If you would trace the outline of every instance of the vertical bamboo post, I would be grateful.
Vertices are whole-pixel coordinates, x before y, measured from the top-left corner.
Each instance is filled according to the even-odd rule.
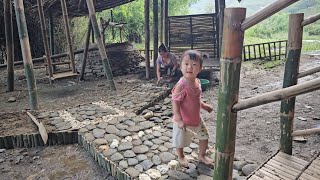
[[[288,47],[288,57],[286,62],[285,69],[283,84],[283,88],[289,87],[297,84],[299,68],[300,59],[302,44],[303,27],[301,25],[302,20],[303,22],[304,16],[303,12],[298,14],[292,14],[289,16]],[[280,149],[281,151],[291,155],[292,153],[292,138],[291,134],[293,131],[293,125],[295,105],[295,97],[281,101],[280,120],[280,133],[281,131],[280,140]]]
[[[92,26],[95,36],[99,50],[102,59],[104,71],[109,82],[109,84],[112,90],[116,90],[115,83],[114,83],[112,71],[109,62],[107,55],[106,50],[102,41],[101,35],[99,29],[98,23],[97,22],[95,10],[92,0],[86,0],[87,5],[89,13],[90,18],[91,20]]]
[[[23,0],[14,0],[16,18],[19,35],[22,54],[23,58],[24,66],[27,82],[29,95],[30,109],[33,110],[37,110],[38,108],[38,101],[36,84],[33,70],[33,66],[30,48],[28,33],[27,27],[24,10]]]
[[[47,66],[49,74],[49,83],[52,84],[51,78],[53,77],[53,71],[51,62],[51,58],[49,48],[48,41],[47,30],[45,20],[45,18],[43,10],[43,4],[42,0],[37,0],[38,10],[40,21],[42,33],[43,43],[45,51],[46,59]]]
[[[164,42],[163,38],[164,40],[163,36],[164,38],[164,29],[163,31],[164,27],[164,0],[160,0],[160,42],[162,43]]]
[[[225,10],[222,45],[222,53],[220,61],[221,64],[220,71],[221,81],[219,87],[218,106],[216,128],[216,137],[214,178],[216,180],[232,180],[233,163],[235,148],[236,127],[237,119],[237,113],[232,112],[232,105],[238,101],[240,77],[241,61],[241,55],[243,47],[244,32],[241,29],[241,22],[245,19],[246,9],[244,8],[226,8]]]
[[[55,54],[54,41],[54,25],[52,13],[51,7],[49,10],[48,23],[49,35],[49,39],[50,51],[51,55],[54,55]],[[56,65],[53,65],[53,71],[54,73],[57,69]],[[52,59],[51,58],[52,62],[56,62],[54,61],[56,60]]]
[[[89,45],[90,43],[90,37],[92,26],[92,22],[91,24],[90,16],[88,19],[88,24],[87,28],[86,37],[85,46],[83,54],[83,59],[81,67],[80,78],[78,78],[82,81],[84,80],[84,76],[86,64],[87,57]]]
[[[61,0],[61,4],[63,17],[65,28],[65,32],[67,40],[68,47],[69,51],[69,56],[71,64],[71,68],[73,73],[76,73],[75,64],[73,49],[72,44],[70,32],[70,28],[68,15],[66,2],[65,0]]]
[[[156,75],[156,61],[158,57],[158,40],[159,42],[158,35],[158,0],[153,0],[153,13],[154,33],[153,44],[154,50],[153,57],[154,75]]]
[[[4,5],[4,13],[5,29],[6,49],[7,58],[6,56],[7,62],[7,92],[11,92],[14,91],[14,49],[13,32],[12,13],[12,9],[11,0],[5,0],[3,1]]]
[[[149,18],[149,0],[145,0],[144,8],[145,26],[145,52],[146,68],[146,79],[150,79],[150,58],[149,54],[150,50],[150,35]]]
[[[224,10],[226,5],[225,4],[225,0],[219,0],[219,12],[218,16],[219,20],[219,27],[218,31],[219,35],[218,38],[219,36],[218,44],[219,42],[218,51],[218,55],[219,59],[221,57],[222,49],[222,39],[223,35],[224,19]]]
[[[169,9],[168,9],[169,7],[168,0],[165,0],[164,7],[164,41],[167,46],[169,46],[169,40],[168,42],[169,38],[169,17],[168,19],[169,13]]]

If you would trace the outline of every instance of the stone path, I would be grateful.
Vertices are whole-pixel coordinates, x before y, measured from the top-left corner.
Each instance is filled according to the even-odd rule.
[[[177,161],[177,157],[171,143],[172,131],[172,122],[170,117],[172,116],[171,105],[171,101],[168,95],[168,89],[145,85],[135,87],[123,94],[110,98],[108,102],[101,101],[82,105],[62,111],[56,112],[44,112],[37,115],[37,118],[49,118],[51,123],[60,131],[71,130],[77,130],[87,143],[92,144],[98,152],[102,153],[105,158],[115,163],[119,169],[134,179],[202,179],[212,179],[213,172],[213,168],[197,162],[197,153],[198,145],[196,140],[183,150],[190,162],[188,168],[181,167]],[[246,179],[242,174],[242,167],[248,163],[244,161],[235,162],[234,179]],[[214,150],[212,148],[207,151],[209,156],[213,155]]]

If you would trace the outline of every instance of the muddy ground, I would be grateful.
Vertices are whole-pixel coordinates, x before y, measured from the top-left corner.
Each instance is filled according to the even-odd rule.
[[[236,148],[236,157],[261,164],[279,149],[279,143],[280,127],[279,123],[280,107],[280,102],[276,102],[241,111],[238,114]],[[78,82],[77,79],[70,79],[58,80],[51,86],[45,77],[43,69],[36,69],[35,73],[39,92],[39,102],[41,109],[51,111],[65,109],[78,105],[100,100],[105,100],[114,94],[108,87],[104,78],[97,79],[92,77],[83,82]],[[240,88],[240,99],[244,99],[262,93],[281,88],[282,82],[284,65],[281,65],[272,69],[265,69],[257,60],[256,62],[246,62],[242,64]],[[0,69],[0,112],[11,112],[20,111],[28,109],[28,94],[26,80],[21,67],[17,67],[16,75],[15,87],[16,91],[8,93],[6,91],[6,69]],[[83,179],[103,179],[107,177],[101,170],[82,149],[74,145],[75,146],[42,148],[41,150],[30,150],[38,153],[47,151],[53,157],[50,159],[39,156],[41,160],[41,164],[46,164],[50,168],[56,168],[57,172],[62,171],[69,165],[56,158],[54,162],[52,159],[58,154],[62,154],[70,158],[79,157],[83,163],[92,163],[86,171],[90,175]],[[313,128],[320,125],[320,90],[299,96],[296,100],[296,110],[294,128],[299,129]],[[306,142],[294,142],[293,154],[305,160],[310,160],[320,149],[320,135],[305,136]],[[214,146],[215,140],[215,125],[217,104],[218,86],[212,86],[203,93],[204,100],[213,105],[215,110],[213,113],[207,113],[203,112],[204,119],[208,125],[211,137],[210,144]],[[8,168],[2,168],[8,165],[12,168],[9,172],[17,172],[17,176],[21,178],[33,175],[37,172],[41,172],[41,167],[36,171],[31,171],[32,165],[22,167],[14,162],[16,159],[11,160],[9,164],[5,161],[1,163],[1,158],[7,160],[5,156],[16,153],[15,149],[0,154],[0,172],[8,172]],[[313,57],[305,55],[301,58],[300,72],[320,65],[320,57]],[[114,78],[119,89],[118,94],[125,90],[123,86],[127,80],[134,79],[141,79],[141,75],[136,74]],[[299,83],[319,77],[319,73],[299,79]],[[82,179],[83,176],[74,175],[71,179]],[[8,99],[13,96],[16,101],[9,103]],[[18,157],[21,152],[14,156]],[[78,169],[79,173],[84,171]],[[79,153],[77,156],[72,153]],[[27,150],[17,150],[22,152]],[[64,177],[68,179],[68,175]]]

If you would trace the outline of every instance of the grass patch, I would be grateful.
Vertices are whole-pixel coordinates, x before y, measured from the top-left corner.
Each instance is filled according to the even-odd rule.
[[[275,60],[271,61],[262,61],[262,67],[265,69],[271,69],[283,64],[285,62],[282,60]]]

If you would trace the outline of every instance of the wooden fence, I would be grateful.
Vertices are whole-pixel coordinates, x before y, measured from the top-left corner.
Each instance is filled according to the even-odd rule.
[[[170,16],[168,20],[169,36],[169,43],[168,41],[169,50],[179,56],[181,55],[183,51],[190,49],[194,49],[204,53],[209,54],[210,58],[218,58],[218,35],[217,24],[218,22],[216,13],[211,14],[201,14],[197,15],[177,16]]]
[[[141,56],[142,55],[144,58],[145,56],[145,49],[138,49],[138,50]],[[153,51],[155,50],[149,50],[149,58],[150,60],[153,59]]]
[[[244,45],[243,50],[242,59],[245,61],[260,59],[271,60],[279,60],[287,57],[287,40],[281,40],[283,41],[278,41],[262,43],[256,44]]]

